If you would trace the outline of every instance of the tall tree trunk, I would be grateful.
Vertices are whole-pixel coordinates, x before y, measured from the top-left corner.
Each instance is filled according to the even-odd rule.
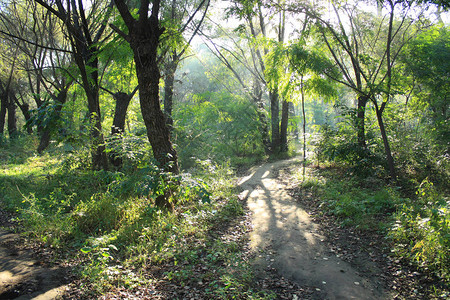
[[[173,125],[173,119],[172,115],[173,105],[173,98],[174,90],[175,74],[178,66],[178,62],[175,57],[174,60],[172,60],[165,65],[165,69],[164,71],[165,75],[164,80],[165,85],[164,86],[164,112],[166,119],[166,123],[170,131],[172,131]]]
[[[7,103],[7,98],[4,93],[1,93],[0,96],[0,135],[3,135],[6,121]]]
[[[8,97],[8,129],[9,137],[11,138],[15,138],[17,134],[17,125],[16,110],[16,106],[12,97]]]
[[[121,92],[116,92],[113,96],[116,101],[114,117],[113,122],[113,124],[111,128],[111,133],[112,135],[124,132],[126,116],[128,107],[132,98],[133,94],[129,94]]]
[[[271,105],[271,116],[272,136],[272,153],[279,153],[280,149],[280,138],[279,117],[279,100],[278,91],[276,90],[277,91],[269,92],[269,96]]]
[[[169,130],[166,124],[166,119],[160,107],[159,94],[159,83],[160,75],[158,66],[156,60],[156,53],[145,54],[149,51],[140,50],[150,47],[144,39],[137,42],[141,44],[134,51],[137,75],[140,88],[139,91],[141,112],[147,129],[147,133],[153,152],[155,158],[163,169],[178,175],[178,169],[177,154],[171,143],[169,135]]]
[[[107,171],[108,165],[107,157],[105,152],[104,137],[102,131],[101,119],[101,115],[99,101],[99,92],[97,87],[87,83],[84,83],[84,88],[86,92],[88,103],[88,108],[90,116],[91,131],[91,135],[93,140],[92,159],[92,164],[93,169],[98,170],[102,169]]]
[[[166,119],[160,106],[159,95],[159,83],[160,75],[158,65],[156,61],[156,51],[149,51],[143,49],[152,49],[151,45],[147,45],[146,39],[142,38],[138,38],[135,42],[135,46],[133,47],[136,66],[136,71],[140,88],[139,91],[141,112],[145,123],[149,140],[152,147],[153,155],[162,169],[176,174],[179,174],[177,155],[176,151],[171,143],[169,130],[166,124]],[[169,200],[169,195],[170,191],[167,190],[163,196],[157,197],[155,204],[159,207],[172,211],[174,208],[173,204]]]
[[[395,166],[388,139],[385,128],[382,116],[382,111],[381,111],[377,108],[376,107],[376,112],[378,123],[382,137],[385,150],[386,160],[387,158],[388,169],[392,180],[396,178],[395,170]]]
[[[266,115],[266,111],[264,106],[264,102],[262,98],[262,92],[261,87],[257,78],[255,78],[252,97],[256,107],[258,119],[258,127],[261,134],[262,143],[263,145],[265,154],[268,155],[271,153],[271,145],[270,141],[269,132],[268,119]]]
[[[117,28],[114,29],[129,43],[134,55],[135,67],[139,85],[139,94],[141,111],[147,131],[148,138],[152,147],[153,155],[161,168],[165,171],[175,174],[179,174],[177,154],[170,139],[170,133],[166,123],[166,119],[160,105],[159,90],[160,72],[157,60],[157,54],[160,37],[164,30],[160,27],[159,20],[160,0],[156,0],[152,1],[151,14],[149,17],[149,1],[141,1],[137,20],[132,16],[127,5],[124,0],[116,0],[115,3],[128,29],[128,35]],[[159,207],[170,210],[174,210],[174,203],[170,201],[169,196],[171,190],[169,189],[164,191],[164,195],[158,196],[155,204]]]
[[[368,101],[368,97],[364,95],[359,95],[357,101],[357,110],[356,119],[357,139],[358,145],[363,156],[365,152],[366,148],[365,127],[365,113],[366,105]]]
[[[289,114],[289,104],[290,103],[285,100],[283,100],[282,105],[281,121],[280,132],[280,151],[285,153],[288,149],[288,141],[287,137]]]

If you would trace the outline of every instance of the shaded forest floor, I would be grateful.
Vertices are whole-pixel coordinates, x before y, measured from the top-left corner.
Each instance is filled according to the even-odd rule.
[[[236,298],[287,299],[424,299],[430,296],[424,292],[433,282],[434,278],[418,272],[410,266],[391,256],[388,244],[380,234],[373,230],[362,230],[353,226],[342,226],[337,218],[323,211],[323,203],[309,188],[301,187],[293,175],[300,167],[299,161],[294,159],[265,164],[254,168],[238,182],[243,192],[238,196],[244,209],[241,215],[219,220],[212,225],[203,241],[191,239],[192,257],[183,260],[169,259],[156,264],[147,264],[140,270],[121,270],[125,273],[139,272],[139,284],[113,284],[101,299],[201,299],[230,298],[233,294]],[[51,250],[44,245],[26,242],[17,235],[2,230],[0,240],[0,299],[26,299],[42,296],[36,299],[56,299],[63,293],[64,299],[99,298],[99,295],[88,294],[89,285],[70,274],[73,270],[63,258],[56,259]],[[19,224],[11,221],[11,216],[1,211],[0,216],[2,227],[20,231]],[[232,248],[232,260],[225,258],[231,251],[216,241],[222,242]],[[206,249],[212,246],[217,248],[215,253]],[[210,291],[215,288],[214,294]]]

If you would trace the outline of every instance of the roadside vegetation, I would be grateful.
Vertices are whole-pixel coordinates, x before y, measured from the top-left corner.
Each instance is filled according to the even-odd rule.
[[[420,274],[420,278],[411,286],[412,290],[421,289],[422,296],[411,294],[407,297],[445,298],[449,296],[450,270],[450,262],[448,254],[450,247],[450,202],[448,197],[450,173],[449,163],[445,148],[440,148],[435,140],[434,130],[430,136],[426,123],[422,128],[416,127],[418,138],[426,140],[425,144],[434,146],[426,148],[410,142],[402,145],[397,144],[398,174],[396,180],[391,179],[387,170],[380,163],[383,153],[378,153],[379,143],[375,140],[370,141],[372,149],[369,156],[364,159],[354,160],[360,155],[354,152],[356,148],[352,141],[352,137],[345,134],[351,125],[345,119],[341,122],[331,125],[326,124],[317,128],[320,133],[311,148],[317,154],[310,162],[310,167],[305,174],[302,169],[295,170],[294,176],[299,185],[294,191],[298,199],[311,197],[316,198],[313,202],[320,215],[332,216],[337,225],[361,233],[361,238],[379,244],[382,252],[403,265],[396,271],[398,281],[406,281]],[[398,135],[412,134],[404,127],[398,127]],[[368,137],[372,134],[369,130]]]
[[[252,272],[244,250],[247,229],[243,204],[237,197],[234,173],[227,161],[220,165],[209,161],[197,161],[189,173],[182,173],[176,178],[181,183],[172,191],[171,200],[177,201],[177,209],[172,213],[155,208],[155,199],[166,187],[165,174],[154,165],[135,165],[127,171],[94,171],[80,167],[83,152],[64,153],[58,149],[39,157],[29,150],[36,140],[24,137],[2,147],[0,154],[2,161],[2,173],[0,180],[2,199],[2,208],[14,212],[26,238],[40,241],[54,252],[54,260],[59,261],[65,259],[70,261],[81,283],[77,295],[85,298],[123,290],[131,295],[144,288],[147,294],[168,292],[164,297],[171,297],[170,291],[179,296],[181,290],[160,286],[172,283],[188,294],[195,296],[195,287],[212,298],[230,298],[243,295],[263,297],[270,294],[265,292],[258,293],[252,290]],[[148,272],[156,268],[160,270],[154,274]],[[148,288],[155,285],[154,291]]]

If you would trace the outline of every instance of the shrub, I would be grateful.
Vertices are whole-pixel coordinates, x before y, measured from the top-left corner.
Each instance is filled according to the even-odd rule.
[[[417,191],[417,199],[401,206],[395,216],[397,221],[389,234],[395,243],[394,249],[396,254],[407,259],[415,262],[417,266],[428,269],[448,282],[450,281],[450,257],[448,253],[450,246],[450,201],[438,193],[432,182],[425,178],[420,185]]]

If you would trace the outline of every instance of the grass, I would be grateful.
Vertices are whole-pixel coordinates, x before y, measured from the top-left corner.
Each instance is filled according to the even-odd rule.
[[[384,235],[393,255],[418,269],[422,273],[428,274],[436,280],[429,290],[430,296],[438,298],[449,293],[447,286],[450,282],[450,258],[448,254],[450,247],[450,201],[426,178],[417,188],[415,197],[401,194],[401,187],[386,184],[380,179],[372,177],[361,178],[347,174],[344,169],[337,167],[333,168],[310,169],[307,175],[304,179],[300,169],[295,175],[302,191],[306,191],[320,199],[322,212],[336,216],[342,225],[365,231],[375,231]]]
[[[362,230],[386,230],[389,226],[390,221],[389,216],[396,211],[396,207],[405,201],[395,187],[386,186],[382,181],[375,178],[368,178],[361,180],[357,177],[351,176],[347,176],[339,169],[333,168],[318,169],[315,173],[310,170],[304,179],[300,169],[296,175],[302,190],[308,190],[322,201],[322,208],[329,213],[334,215],[345,225],[349,225]]]
[[[164,185],[159,172],[151,163],[122,172],[92,171],[78,165],[76,157],[86,158],[85,150],[74,151],[69,156],[63,152],[55,152],[50,155],[37,156],[33,151],[36,140],[23,140],[19,143],[3,145],[0,149],[1,164],[0,187],[0,204],[3,208],[14,212],[23,225],[26,235],[56,250],[61,259],[69,256],[76,266],[75,271],[82,283],[80,292],[82,297],[95,297],[118,289],[133,290],[154,284],[166,285],[171,282],[179,286],[197,286],[205,291],[210,298],[227,299],[235,297],[254,298],[274,298],[268,291],[253,291],[252,282],[253,274],[242,247],[245,243],[245,226],[239,226],[240,232],[229,230],[244,217],[243,205],[237,197],[234,188],[234,174],[228,164],[217,165],[210,161],[198,161],[191,173],[179,176],[181,186],[173,195],[177,202],[175,213],[162,212],[154,207],[154,200],[158,192]],[[162,271],[150,277],[153,267]]]

